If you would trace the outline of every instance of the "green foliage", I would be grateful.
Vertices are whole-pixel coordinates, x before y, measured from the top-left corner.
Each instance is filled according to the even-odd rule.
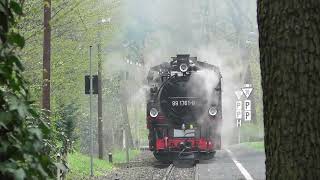
[[[73,141],[60,131],[60,125],[65,126],[67,122],[60,123],[60,121],[65,121],[65,117],[61,117],[65,112],[68,105],[73,101],[74,107],[78,107],[77,113],[73,116],[76,122],[74,131],[78,135],[81,142],[79,143],[81,148],[88,148],[89,137],[88,98],[84,93],[84,75],[89,74],[88,55],[89,45],[93,45],[93,55],[97,54],[96,52],[99,33],[101,37],[102,50],[104,48],[116,29],[112,22],[100,23],[102,19],[107,19],[112,17],[117,8],[116,1],[84,0],[74,0],[70,1],[64,0],[56,0],[52,2],[52,19],[50,23],[52,31],[51,45],[52,49],[51,60],[51,111],[54,116],[51,119],[54,125],[52,128],[55,132],[56,145],[60,150],[65,151],[65,142],[68,138],[70,143]],[[42,40],[43,36],[42,32],[43,28],[42,17],[43,19],[42,0],[29,0],[24,3],[25,12],[23,17],[18,24],[22,34],[26,37],[26,43],[25,48],[20,52],[24,59],[23,63],[26,68],[24,75],[31,82],[30,89],[32,97],[37,103],[41,103],[42,73]],[[93,57],[93,72],[96,72],[97,62],[97,58]]]
[[[69,166],[70,168],[70,172],[67,177],[69,179],[81,179],[90,175],[90,157],[87,155],[82,154],[78,152],[73,152],[75,153],[70,154],[68,158]],[[104,175],[113,168],[113,164],[111,164],[106,160],[102,160],[95,158],[94,159],[94,172],[95,176],[102,176]],[[126,161],[126,151],[119,150],[115,150],[114,152],[113,150],[113,162],[116,163],[121,163]],[[129,151],[130,157],[130,159],[134,159],[140,152],[139,150],[131,150]]]
[[[88,0],[74,0],[72,1],[58,0],[52,2],[52,21],[50,22],[52,29],[52,37],[51,41],[52,47],[51,78],[52,92],[51,90],[52,99],[51,104],[53,112],[57,111],[60,103],[65,104],[71,101],[77,103],[82,102],[87,99],[83,93],[84,76],[88,71],[88,49],[91,44],[94,48],[94,55],[95,53],[98,33],[101,33],[102,44],[106,44],[110,38],[114,30],[111,23],[98,24],[102,19],[111,17],[114,7],[112,1]],[[40,101],[41,96],[42,74],[42,13],[41,8],[42,0],[31,0],[24,3],[27,10],[24,17],[19,23],[22,32],[27,38],[26,48],[21,52],[24,57],[24,63],[27,70],[25,74],[28,80],[32,81],[31,91],[35,99]],[[93,68],[97,67],[97,61],[93,58]]]
[[[69,104],[65,106],[61,105],[59,110],[57,111],[59,119],[56,121],[57,139],[58,141],[62,142],[62,146],[60,148],[60,152],[63,154],[67,154],[67,153],[72,151],[74,142],[76,141],[77,137],[75,134],[76,122],[78,115],[78,108],[72,103]]]
[[[86,177],[90,176],[90,157],[86,155],[77,152],[73,152],[75,153],[70,154],[68,158],[70,173],[67,174],[68,179],[83,179],[81,178]],[[108,163],[107,161],[94,158],[94,173],[96,176],[100,176],[103,175],[112,169],[112,164]]]
[[[22,14],[22,8],[21,4],[13,0],[1,0],[0,9],[0,36],[1,40],[0,45],[0,117],[0,179],[46,179],[54,176],[52,172],[54,168],[53,160],[44,153],[44,147],[43,141],[50,136],[50,131],[45,121],[41,117],[39,112],[34,109],[30,100],[28,89],[26,87],[26,82],[22,75],[23,67],[17,54],[17,50],[23,48],[25,44],[25,40],[14,28],[17,24],[17,20]]]
[[[126,162],[126,151],[124,150],[114,150],[113,153],[113,162],[116,163],[121,163]],[[130,160],[136,157],[140,152],[139,150],[133,149],[131,150],[130,148],[129,153],[129,158]]]

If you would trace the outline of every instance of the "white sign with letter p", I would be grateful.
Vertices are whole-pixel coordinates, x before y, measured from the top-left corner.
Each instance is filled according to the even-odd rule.
[[[245,111],[244,114],[244,120],[247,121],[251,121],[251,111]]]
[[[242,119],[242,101],[236,101],[236,119]]]
[[[244,110],[246,111],[250,111],[251,109],[251,100],[245,100],[244,103]]]

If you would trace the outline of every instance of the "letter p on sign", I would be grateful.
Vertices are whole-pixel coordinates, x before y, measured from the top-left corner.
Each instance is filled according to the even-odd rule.
[[[251,121],[251,111],[245,111],[244,113],[244,117],[245,121]]]
[[[251,100],[245,100],[244,103],[244,110],[247,111],[251,111]]]
[[[242,108],[242,102],[240,101],[236,101],[236,110],[240,110],[241,112]]]

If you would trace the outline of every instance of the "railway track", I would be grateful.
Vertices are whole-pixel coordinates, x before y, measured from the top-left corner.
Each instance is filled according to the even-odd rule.
[[[94,180],[130,180],[132,179],[151,180],[195,180],[195,171],[196,169],[193,163],[177,161],[181,163],[176,162],[169,164],[171,163],[163,163],[156,160],[153,156],[153,154],[148,151],[143,153],[133,161],[131,161],[128,163],[115,163],[114,166],[115,166],[114,170],[108,173],[104,176],[98,177]]]
[[[167,169],[162,179],[163,180],[172,180],[183,179],[198,180],[197,171],[197,167],[195,164],[193,167],[187,168],[180,168],[173,164],[170,164]],[[189,176],[187,177],[183,177],[183,175]]]
[[[172,164],[170,164],[166,171],[166,172],[162,180],[169,180],[170,176],[171,176],[172,172],[174,169],[174,165]]]

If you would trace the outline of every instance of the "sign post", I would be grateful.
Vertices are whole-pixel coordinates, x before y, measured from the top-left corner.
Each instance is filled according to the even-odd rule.
[[[241,91],[236,91],[235,93],[237,97],[238,100],[236,102],[236,124],[238,128],[238,141],[239,145],[241,141],[241,132],[240,128],[241,130],[242,116],[242,103],[241,98],[243,94],[243,92]]]
[[[245,84],[243,88],[240,89],[242,90],[235,91],[235,93],[237,97],[238,100],[236,102],[236,124],[238,128],[238,142],[240,145],[241,141],[241,131],[240,131],[242,123],[242,117],[245,122],[250,122],[251,120],[251,100],[248,99],[253,89],[252,86],[252,84]],[[243,102],[241,99],[244,94],[245,99]],[[244,112],[243,110],[244,108]]]
[[[93,145],[94,147],[93,138],[93,133],[92,114],[92,95],[94,94],[98,94],[98,76],[96,75],[92,75],[92,46],[90,46],[89,49],[89,70],[90,74],[89,75],[85,75],[85,94],[89,94],[89,124],[90,128],[89,132],[90,140],[90,175],[93,176]]]
[[[242,124],[241,119],[237,119],[238,135],[238,144],[242,143],[241,142],[241,122]]]
[[[92,116],[92,96],[93,90],[92,73],[92,53],[91,55],[92,50],[92,46],[90,46],[89,53],[89,60],[90,82],[90,101],[89,99],[90,107],[90,116],[89,120],[90,124],[90,139],[91,143],[90,152],[90,174],[92,178],[93,176],[93,144],[93,133]]]

